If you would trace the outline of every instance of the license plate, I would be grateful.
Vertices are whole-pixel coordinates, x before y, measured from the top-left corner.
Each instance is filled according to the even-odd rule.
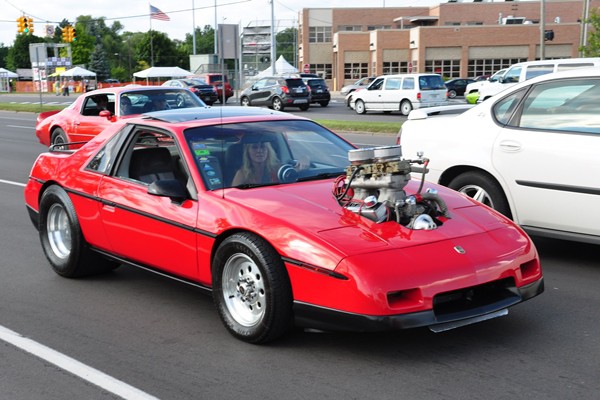
[[[294,100],[294,104],[300,104],[307,103],[307,100],[305,99],[297,99],[299,100]]]
[[[323,90],[319,89],[315,91],[317,92],[315,93],[323,93]]]
[[[301,88],[296,88],[295,91],[297,93],[303,93],[303,89]]]

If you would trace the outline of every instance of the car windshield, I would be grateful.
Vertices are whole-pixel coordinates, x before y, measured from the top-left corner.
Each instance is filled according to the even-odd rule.
[[[186,140],[199,172],[208,190],[236,187],[245,189],[254,187],[332,178],[344,174],[348,163],[348,152],[353,146],[321,126],[311,121],[263,121],[192,128],[185,130]]]
[[[165,87],[165,90],[142,90],[128,91],[121,94],[121,102],[120,115],[130,115],[141,114],[154,111],[161,111],[167,109],[174,109],[198,107],[206,107],[205,103],[200,100],[197,96],[187,90],[181,89],[170,89]]]

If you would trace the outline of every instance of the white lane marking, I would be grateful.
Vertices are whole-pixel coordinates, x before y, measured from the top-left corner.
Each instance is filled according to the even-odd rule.
[[[17,128],[28,129],[28,130],[32,129],[32,126],[26,126],[10,125],[6,125],[6,127]]]
[[[112,393],[124,399],[131,400],[157,400],[159,399],[108,375],[39,343],[25,337],[0,325],[0,339],[52,364]]]
[[[13,185],[18,186],[24,187],[27,185],[22,183],[12,181],[8,181],[6,180],[0,179],[0,183],[4,183]]]

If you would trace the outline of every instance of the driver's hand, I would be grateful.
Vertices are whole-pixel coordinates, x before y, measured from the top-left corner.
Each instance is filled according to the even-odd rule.
[[[310,166],[310,160],[308,156],[304,156],[296,160],[295,170],[304,170],[309,168]]]

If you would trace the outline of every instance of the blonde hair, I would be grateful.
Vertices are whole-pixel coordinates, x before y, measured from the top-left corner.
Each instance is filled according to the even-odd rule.
[[[252,163],[250,158],[249,153],[251,146],[256,143],[249,143],[243,145],[243,150],[242,165],[239,171],[241,175],[242,179],[244,183],[255,183],[251,182],[252,178],[256,178],[253,170]],[[271,176],[276,177],[277,172],[280,165],[280,162],[270,142],[262,142],[265,144],[267,151],[266,167],[267,173]]]

